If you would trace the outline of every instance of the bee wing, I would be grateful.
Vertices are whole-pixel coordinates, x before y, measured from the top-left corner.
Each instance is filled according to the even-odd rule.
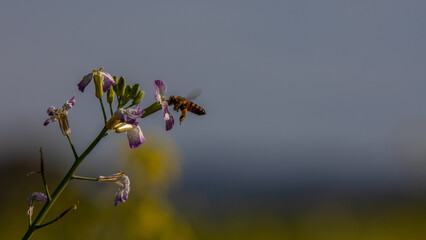
[[[192,100],[198,97],[201,93],[201,89],[196,89],[192,90],[188,95],[186,95],[185,99],[188,100]]]

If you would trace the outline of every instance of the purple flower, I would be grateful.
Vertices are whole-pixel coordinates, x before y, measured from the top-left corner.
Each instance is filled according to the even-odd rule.
[[[74,106],[76,102],[75,97],[73,97],[65,103],[62,107],[62,109],[57,109],[53,106],[51,106],[47,109],[47,113],[50,117],[45,121],[43,125],[46,126],[51,122],[58,120],[61,131],[64,135],[68,135],[71,133],[71,129],[69,127],[68,118],[67,120],[68,111]]]
[[[167,104],[165,93],[166,95],[167,88],[166,84],[161,80],[155,80],[154,82],[156,89],[155,98],[162,106],[163,114],[163,118],[165,121],[165,125],[166,131],[171,130],[174,124],[174,120],[173,116],[169,113],[168,108],[168,102]]]
[[[117,109],[112,118],[107,122],[106,127],[109,129],[115,129],[116,133],[126,132],[129,143],[130,148],[135,148],[139,146],[146,141],[141,129],[138,124],[137,118],[141,117],[145,111],[141,110],[139,104],[134,107],[135,108],[129,109],[125,109],[121,108]]]
[[[85,89],[88,84],[89,84],[91,80],[96,78],[97,76],[101,80],[100,84],[104,93],[107,92],[112,85],[116,85],[115,81],[114,81],[112,76],[108,73],[106,72],[102,72],[103,68],[98,69],[100,70],[93,70],[93,72],[86,75],[85,75],[82,79],[78,84],[78,89],[83,93]]]
[[[115,196],[114,205],[116,206],[121,202],[125,202],[128,200],[128,196],[130,191],[130,181],[127,175],[124,174],[124,172],[120,171],[121,172],[110,176],[99,176],[98,181],[101,182],[114,182],[118,184],[119,188]]]
[[[39,201],[37,202],[43,203],[47,201],[47,196],[42,193],[38,192],[34,192],[30,194],[28,198],[29,205],[29,209],[28,209],[27,213],[30,217],[33,213],[34,203],[34,201]]]

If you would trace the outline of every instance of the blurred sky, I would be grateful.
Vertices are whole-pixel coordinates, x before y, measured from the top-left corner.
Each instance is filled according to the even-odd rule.
[[[78,149],[85,147],[100,129],[101,115],[92,85],[84,94],[78,92],[77,85],[83,75],[100,66],[113,75],[124,75],[129,83],[140,82],[146,94],[142,105],[149,106],[154,100],[154,79],[162,79],[168,84],[168,94],[184,95],[198,88],[203,92],[195,102],[207,109],[207,116],[188,115],[183,124],[166,133],[175,139],[182,150],[184,165],[183,182],[189,185],[216,181],[251,186],[276,184],[280,185],[351,184],[397,186],[409,175],[426,172],[423,159],[409,156],[424,156],[426,125],[426,28],[425,1],[399,1],[389,0],[359,1],[335,0],[313,1],[218,1],[1,1],[0,6],[0,71],[2,78],[0,92],[2,151],[17,146],[37,152],[39,146],[60,145],[69,156],[66,139],[60,136],[57,126],[43,127],[47,107],[51,105],[59,107],[72,96],[76,96],[77,104],[70,114],[72,137]],[[159,113],[141,122],[142,129],[162,130],[164,124]],[[107,141],[94,153],[99,155],[114,141]],[[404,153],[413,161],[407,166],[401,160]]]

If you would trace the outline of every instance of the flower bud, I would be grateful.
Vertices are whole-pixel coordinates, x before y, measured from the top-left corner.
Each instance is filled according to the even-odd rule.
[[[132,98],[135,98],[137,95],[140,89],[139,88],[139,83],[136,83],[136,85],[135,83],[131,89],[131,94],[130,94]]]
[[[124,94],[125,97],[129,97],[130,99],[131,95],[132,87],[129,85],[127,85],[125,89]]]
[[[95,94],[98,99],[102,98],[103,94],[103,87],[102,85],[104,76],[98,73],[94,73],[93,78],[95,86]]]
[[[117,88],[117,95],[120,96],[124,96],[125,86],[126,85],[124,76],[121,76],[119,80],[118,79]]]
[[[137,94],[132,103],[132,105],[135,105],[141,101],[144,96],[145,92],[143,90],[139,90]]]
[[[111,88],[110,88],[107,93],[107,102],[111,104],[114,102],[114,90]]]

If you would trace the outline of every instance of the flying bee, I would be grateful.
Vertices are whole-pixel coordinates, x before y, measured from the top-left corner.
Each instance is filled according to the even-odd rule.
[[[173,109],[178,112],[180,110],[181,110],[180,123],[180,125],[185,118],[188,111],[193,113],[197,115],[205,115],[206,111],[201,107],[190,100],[195,98],[199,95],[199,91],[192,93],[190,97],[185,98],[180,96],[170,96],[167,101],[168,105],[171,106],[173,105]]]

